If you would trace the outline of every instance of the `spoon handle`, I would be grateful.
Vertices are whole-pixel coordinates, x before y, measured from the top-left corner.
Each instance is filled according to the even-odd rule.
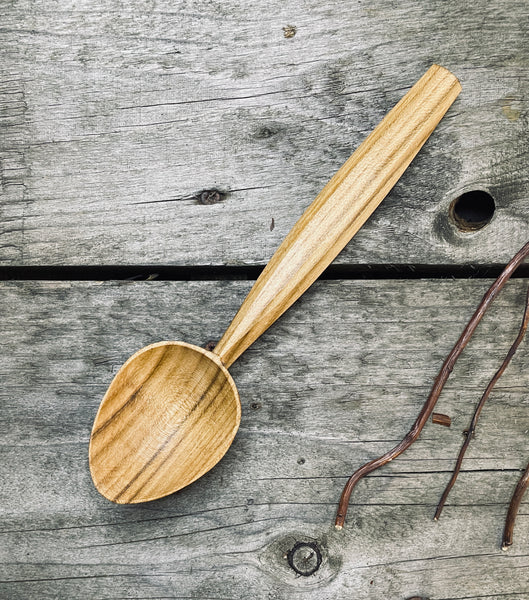
[[[299,298],[333,260],[360,228],[398,180],[460,92],[461,86],[457,78],[443,67],[433,65],[386,116],[331,179],[293,227],[259,277],[214,351],[228,368],[288,307]]]

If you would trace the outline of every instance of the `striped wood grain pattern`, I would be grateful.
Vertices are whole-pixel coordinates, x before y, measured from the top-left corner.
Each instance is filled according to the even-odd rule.
[[[457,78],[445,68],[433,65],[385,117],[332,178],[300,218],[271,259],[254,286],[215,350],[227,368],[314,282],[362,226],[398,180],[461,91],[461,86]]]
[[[231,377],[218,358],[212,353],[189,344],[173,342],[160,342],[144,348],[132,356],[122,367],[106,393],[96,417],[91,436],[89,455],[92,478],[98,490],[107,498],[118,503],[138,503],[165,496],[187,485],[212,468],[227,451],[239,426],[241,411],[237,389]]]

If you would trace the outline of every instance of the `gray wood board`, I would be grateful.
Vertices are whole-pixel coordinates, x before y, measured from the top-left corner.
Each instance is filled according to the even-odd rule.
[[[529,596],[528,567],[529,519],[527,499],[522,505],[515,532],[515,545],[505,554],[499,547],[508,501],[529,456],[527,341],[523,344],[486,405],[477,434],[440,522],[432,522],[433,512],[452,467],[475,404],[517,333],[528,280],[512,280],[485,318],[455,368],[437,408],[453,417],[451,429],[429,423],[419,441],[406,454],[361,482],[353,496],[347,526],[339,533],[333,526],[337,500],[348,475],[359,465],[391,448],[409,429],[441,364],[490,282],[485,280],[339,281],[319,282],[231,368],[242,399],[243,419],[232,449],[210,473],[178,494],[145,505],[117,506],[103,499],[92,486],[87,463],[88,434],[100,400],[114,373],[129,355],[144,345],[162,339],[180,339],[200,345],[219,338],[249,288],[250,282],[188,282],[68,283],[9,282],[1,284],[2,314],[0,508],[1,512],[0,595],[3,599],[102,598],[290,599],[303,598],[405,599],[417,595],[435,600],[520,599]],[[297,541],[316,541],[323,555],[322,567],[311,577],[297,577],[284,557]]]
[[[140,1],[65,4],[22,0],[2,5],[0,84],[0,174],[1,178],[0,259],[4,265],[75,265],[122,264],[231,265],[264,264],[318,191],[383,116],[434,61],[451,69],[462,81],[463,93],[397,186],[338,260],[342,263],[484,264],[505,262],[527,239],[528,223],[527,135],[529,75],[529,11],[526,2],[455,1],[298,2],[293,0],[260,3]],[[492,223],[478,234],[461,234],[448,219],[448,207],[454,198],[473,188],[491,191],[498,206]],[[213,189],[222,192],[219,203],[200,205],[200,192]],[[284,26],[296,26],[294,37],[285,37]]]

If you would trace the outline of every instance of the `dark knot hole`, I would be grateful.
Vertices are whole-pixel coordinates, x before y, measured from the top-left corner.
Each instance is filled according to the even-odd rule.
[[[486,226],[492,219],[496,208],[494,200],[490,194],[482,190],[474,190],[465,193],[453,200],[449,210],[451,218],[459,230],[465,232],[470,232],[479,230]]]

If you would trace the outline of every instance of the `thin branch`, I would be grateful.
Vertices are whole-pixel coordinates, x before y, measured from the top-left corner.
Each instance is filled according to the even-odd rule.
[[[434,516],[436,522],[440,516],[448,496],[459,474],[466,451],[475,433],[476,426],[485,403],[495,385],[508,366],[525,335],[529,321],[529,288],[527,293],[524,313],[519,332],[514,342],[510,348],[502,364],[489,383],[476,408],[468,430],[465,432],[466,436],[465,440],[460,450],[452,476],[444,491]]]
[[[511,500],[505,523],[502,544],[502,550],[507,550],[513,543],[513,533],[516,517],[523,497],[526,490],[529,485],[529,464],[528,464],[524,473],[520,479]]]
[[[487,309],[517,268],[529,254],[529,241],[519,251],[510,261],[496,280],[485,294],[480,304],[462,333],[460,337],[446,358],[431,390],[430,394],[411,429],[400,443],[387,453],[365,464],[352,475],[344,487],[339,504],[335,524],[336,529],[341,529],[345,521],[351,494],[358,481],[368,474],[391,461],[408,449],[419,436],[433,410],[456,361],[469,341]]]

